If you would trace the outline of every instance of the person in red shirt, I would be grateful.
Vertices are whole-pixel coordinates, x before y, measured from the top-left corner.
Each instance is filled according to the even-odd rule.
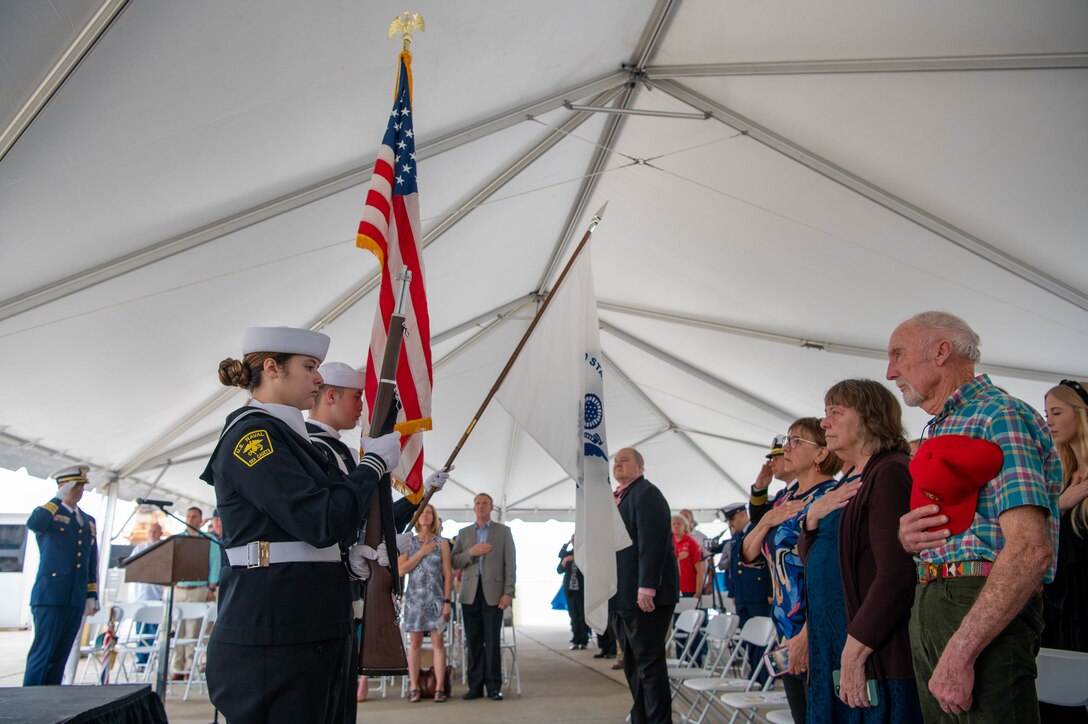
[[[704,581],[705,567],[699,544],[689,535],[688,524],[685,518],[675,514],[671,520],[674,546],[679,566],[681,597],[692,597],[697,595],[698,582]]]

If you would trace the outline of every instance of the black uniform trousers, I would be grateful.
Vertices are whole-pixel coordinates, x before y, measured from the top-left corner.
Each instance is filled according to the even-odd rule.
[[[584,646],[588,645],[590,629],[585,620],[584,591],[580,589],[576,590],[564,589],[571,624],[572,636],[572,644]]]
[[[468,690],[481,695],[485,686],[489,695],[501,692],[502,678],[500,648],[500,633],[503,622],[503,610],[487,603],[480,584],[472,601],[462,603],[462,613],[465,637],[468,651],[467,672]]]
[[[671,690],[667,670],[665,644],[675,605],[658,605],[653,612],[646,613],[638,609],[616,610],[613,621],[617,628],[617,638],[622,644],[624,656],[623,663],[625,673],[633,699],[631,713],[631,724],[672,724]]]
[[[61,685],[68,657],[80,627],[84,610],[82,607],[58,606],[32,606],[32,613],[34,621],[34,638],[28,656],[22,686],[51,685]]]
[[[335,724],[344,718],[343,688],[349,680],[346,671],[352,659],[353,635],[322,641],[270,646],[253,646],[220,642],[213,635],[209,643],[206,673],[211,701],[231,724],[258,724],[263,722],[289,724],[304,722],[316,724]]]

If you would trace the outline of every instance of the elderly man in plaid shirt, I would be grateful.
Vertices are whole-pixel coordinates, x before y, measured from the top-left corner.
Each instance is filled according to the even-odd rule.
[[[887,378],[897,384],[907,405],[921,407],[934,416],[927,427],[929,437],[960,435],[990,441],[1000,448],[1004,459],[997,476],[981,487],[973,520],[965,532],[952,536],[938,505],[922,505],[901,518],[899,536],[904,548],[915,555],[921,569],[911,620],[911,645],[925,721],[1039,722],[1035,682],[1035,664],[1042,627],[1041,583],[1052,580],[1058,535],[1061,466],[1046,425],[1031,407],[994,386],[986,375],[973,375],[978,358],[978,336],[959,318],[943,312],[924,312],[896,327],[889,341]]]

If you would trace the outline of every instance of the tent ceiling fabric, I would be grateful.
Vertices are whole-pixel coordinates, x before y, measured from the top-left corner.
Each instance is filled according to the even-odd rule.
[[[1088,6],[1077,1],[976,0],[903,4],[614,0],[527,5],[488,0],[471,6],[419,0],[428,27],[414,42],[415,113],[435,366],[434,431],[427,435],[428,466],[446,459],[595,209],[610,204],[591,246],[601,315],[610,447],[638,444],[672,505],[709,512],[741,497],[763,459],[763,447],[795,417],[821,413],[823,390],[845,376],[884,377],[881,351],[894,324],[922,309],[947,309],[967,319],[983,337],[983,359],[1001,385],[1035,405],[1060,376],[1088,377],[1088,206]],[[23,130],[0,160],[1,334],[0,462],[42,475],[72,459],[91,459],[99,484],[121,474],[121,494],[211,503],[213,491],[197,479],[226,413],[247,399],[218,385],[213,371],[220,358],[237,355],[241,329],[258,323],[322,327],[333,339],[329,358],[362,364],[374,309],[374,260],[352,244],[370,171],[390,103],[398,42],[384,40],[388,21],[402,8],[343,0],[126,3],[84,0],[11,0],[0,5],[0,128]],[[438,503],[443,515],[469,516],[473,491],[489,491],[512,519],[572,519],[573,483],[496,404],[481,419]],[[21,115],[60,60],[75,53],[83,58],[30,123]],[[635,116],[573,111],[564,104],[627,108]],[[921,433],[926,414],[907,410],[909,433]],[[641,113],[709,113],[709,119],[662,117]],[[109,25],[94,20],[124,7]]]

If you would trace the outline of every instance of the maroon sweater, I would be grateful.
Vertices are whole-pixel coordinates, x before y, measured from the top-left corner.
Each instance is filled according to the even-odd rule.
[[[908,627],[916,576],[913,557],[902,549],[897,536],[899,518],[909,511],[911,479],[908,467],[909,457],[903,453],[890,452],[873,455],[863,471],[861,489],[844,509],[839,524],[839,561],[847,612],[847,633],[874,650],[866,664],[867,677],[881,680],[914,678]],[[815,534],[804,529],[799,542],[802,558],[806,558]]]

